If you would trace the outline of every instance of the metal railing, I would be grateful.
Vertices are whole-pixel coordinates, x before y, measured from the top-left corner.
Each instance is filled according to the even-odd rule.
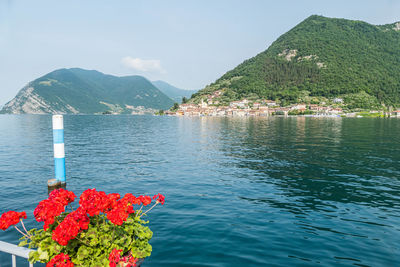
[[[4,252],[10,254],[11,254],[12,260],[12,267],[16,267],[16,256],[22,257],[28,259],[29,257],[29,253],[34,250],[23,247],[19,247],[16,245],[1,241],[0,242],[0,252]],[[29,267],[33,267],[33,263],[29,263]]]

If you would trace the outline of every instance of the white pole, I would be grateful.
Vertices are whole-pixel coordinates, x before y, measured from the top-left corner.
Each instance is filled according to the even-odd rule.
[[[63,184],[67,183],[66,182],[65,158],[64,141],[64,137],[63,116],[61,115],[53,115],[52,117],[53,131],[53,142],[54,152],[55,174],[55,179]]]

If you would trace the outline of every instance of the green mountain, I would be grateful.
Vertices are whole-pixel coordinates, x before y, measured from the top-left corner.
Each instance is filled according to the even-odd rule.
[[[104,112],[111,113],[132,113],[146,110],[147,109],[166,109],[172,106],[174,102],[153,85],[150,81],[140,76],[132,76],[118,77],[104,74],[94,70],[87,70],[76,68],[70,69],[60,69],[47,74],[31,82],[18,92],[16,97],[6,104],[5,104],[0,113],[75,113],[91,114]]]
[[[278,100],[287,103],[315,100],[340,96],[349,102],[354,101],[355,106],[379,106],[383,103],[387,105],[399,105],[400,101],[400,22],[391,24],[378,26],[359,21],[331,18],[313,15],[302,22],[273,42],[268,49],[252,58],[245,61],[193,96],[191,102],[197,102],[206,95],[221,89],[223,93],[219,100],[223,103],[244,98],[254,99],[263,98]]]
[[[159,81],[154,81],[152,82],[159,90],[172,99],[177,103],[181,103],[183,97],[185,97],[188,99],[190,98],[192,94],[196,93],[199,90],[189,90],[181,89],[171,85],[166,82],[158,80]]]

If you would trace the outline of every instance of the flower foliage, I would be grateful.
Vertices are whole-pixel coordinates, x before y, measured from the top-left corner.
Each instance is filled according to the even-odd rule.
[[[75,265],[84,266],[136,266],[138,259],[150,256],[152,248],[148,242],[152,237],[152,233],[149,227],[145,226],[148,222],[141,219],[157,204],[164,204],[165,200],[164,195],[158,194],[152,197],[143,195],[136,197],[129,192],[122,197],[116,193],[109,194],[95,189],[86,189],[79,198],[79,206],[74,211],[71,205],[71,211],[66,211],[66,207],[74,201],[76,196],[73,192],[63,189],[58,189],[51,192],[47,199],[40,201],[34,212],[35,219],[39,222],[44,222],[43,229],[33,229],[25,233],[19,245],[38,249],[30,253],[29,261],[47,263],[46,267],[53,266],[61,266],[70,267]],[[26,218],[26,212],[9,211],[0,216],[0,229],[5,230],[10,226],[17,224],[21,219]],[[143,211],[143,207],[151,204],[152,199],[157,201],[147,211]],[[134,209],[135,204],[138,208]]]

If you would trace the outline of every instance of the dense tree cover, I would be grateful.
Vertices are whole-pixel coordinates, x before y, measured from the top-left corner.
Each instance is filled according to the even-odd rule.
[[[249,96],[261,98],[278,99],[289,103],[298,102],[302,96],[302,92],[307,91],[310,97],[321,97],[330,98],[357,94],[362,92],[372,97],[375,101],[369,100],[369,104],[384,103],[388,105],[398,105],[400,101],[400,31],[395,30],[395,24],[376,26],[364,22],[329,18],[313,15],[280,37],[265,51],[250,59],[245,61],[234,69],[228,72],[215,82],[192,96],[192,101],[196,102],[202,96],[217,90],[223,90],[224,94],[222,98],[223,102],[240,99]],[[286,56],[292,54],[290,58]]]

